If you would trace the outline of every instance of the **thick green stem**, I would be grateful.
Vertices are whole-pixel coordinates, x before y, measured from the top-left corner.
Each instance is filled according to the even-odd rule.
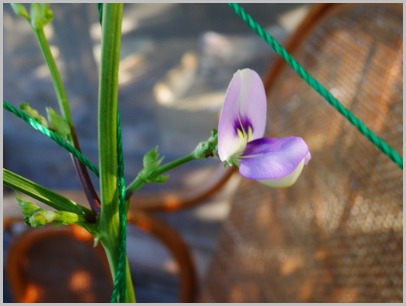
[[[99,104],[98,113],[99,131],[98,135],[99,153],[100,185],[100,189],[101,209],[99,222],[100,230],[100,239],[108,257],[110,268],[114,279],[117,271],[120,240],[119,239],[119,220],[117,179],[117,122],[118,100],[118,73],[120,56],[121,38],[121,25],[123,13],[123,4],[104,4],[103,14],[101,66],[99,84]],[[126,268],[126,302],[135,302],[135,296],[128,263],[127,261]]]

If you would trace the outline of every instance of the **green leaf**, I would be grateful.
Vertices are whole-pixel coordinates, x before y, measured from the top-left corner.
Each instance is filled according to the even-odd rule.
[[[33,108],[28,104],[30,103],[25,102],[20,105],[19,108],[26,113],[33,119],[37,122],[43,125],[48,128],[48,123],[46,119],[38,113],[38,111]]]
[[[61,195],[31,181],[8,170],[3,168],[3,183],[4,185],[19,191],[55,209],[65,211],[69,211],[77,214],[82,216],[89,217],[93,215],[92,211],[66,198]]]
[[[12,3],[10,4],[15,14],[26,19],[26,20],[30,21],[30,17],[27,10],[26,9],[22,4],[14,3]]]
[[[146,153],[143,158],[143,165],[144,167],[142,171],[141,169],[140,175],[146,182],[153,183],[161,183],[166,182],[169,178],[169,176],[164,176],[158,175],[155,173],[158,169],[162,163],[164,156],[160,157],[158,153],[158,147],[155,147],[155,148]]]
[[[51,107],[47,107],[46,110],[48,118],[49,124],[49,128],[53,131],[59,136],[66,140],[70,138],[71,130],[69,125],[67,121],[56,113]]]
[[[161,164],[164,158],[165,157],[159,157],[158,151],[158,147],[155,147],[155,148],[146,153],[143,158],[143,165],[145,170],[148,171],[152,171],[158,168]]]

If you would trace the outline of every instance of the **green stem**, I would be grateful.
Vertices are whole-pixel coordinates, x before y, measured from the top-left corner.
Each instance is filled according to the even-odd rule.
[[[132,194],[139,190],[142,187],[150,181],[148,180],[161,175],[183,164],[197,159],[194,153],[191,153],[191,154],[163,165],[159,167],[155,170],[150,173],[147,178],[141,175],[139,175],[128,185],[126,195],[126,199],[130,198]]]
[[[49,44],[44,32],[43,27],[38,28],[33,28],[35,36],[38,42],[46,62],[49,68],[51,75],[53,86],[54,86],[62,116],[72,128],[74,126],[67,98],[62,82],[56,63],[51,52]]]
[[[199,160],[205,158],[212,157],[217,155],[217,149],[218,137],[217,130],[213,129],[211,132],[211,136],[205,141],[200,142],[193,151],[192,153],[183,157],[173,161],[165,164],[145,173],[145,169],[139,172],[137,176],[129,185],[126,190],[126,201],[130,198],[132,194],[139,190],[143,186],[163,174],[181,165],[194,160]]]
[[[117,270],[120,240],[119,242],[119,222],[117,178],[117,165],[118,161],[117,152],[117,126],[118,96],[118,72],[120,56],[121,38],[121,24],[123,13],[123,4],[111,4],[105,3],[103,11],[101,66],[99,84],[99,104],[98,115],[99,129],[98,133],[99,155],[100,187],[101,210],[99,222],[100,230],[100,239],[107,255],[113,279],[115,279]],[[135,296],[132,283],[129,266],[127,260],[126,267],[126,294],[125,298],[126,302],[135,302]]]
[[[70,126],[71,132],[68,141],[71,144],[79,151],[81,151],[70,110],[70,109],[67,97],[57,65],[51,52],[49,44],[43,29],[43,25],[36,27],[32,27],[36,38],[49,69],[50,70],[52,82],[55,90],[59,106],[62,116]],[[86,168],[78,159],[71,155],[76,171],[84,191],[91,207],[95,213],[99,213],[100,207],[100,201],[92,183],[88,172]]]

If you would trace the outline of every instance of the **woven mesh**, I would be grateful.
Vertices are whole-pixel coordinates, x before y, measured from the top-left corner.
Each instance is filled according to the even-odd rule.
[[[365,138],[288,67],[284,66],[269,91],[268,124],[267,137],[299,136],[304,138],[310,147],[312,158],[295,185],[286,189],[271,189],[255,182],[243,179],[233,200],[233,206],[221,232],[216,253],[210,266],[200,300],[206,302],[403,302],[403,257],[402,170]],[[304,41],[293,53],[296,59],[337,98],[380,137],[402,154],[403,78],[402,6],[384,5],[348,5],[335,10],[314,26]]]

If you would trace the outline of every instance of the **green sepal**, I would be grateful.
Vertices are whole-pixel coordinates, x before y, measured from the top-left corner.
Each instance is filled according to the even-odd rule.
[[[196,159],[200,159],[209,157],[214,156],[218,156],[218,148],[217,150],[218,142],[218,134],[216,129],[212,129],[211,134],[211,136],[205,141],[199,143],[193,152],[193,154]]]
[[[69,125],[67,121],[55,112],[51,107],[47,107],[46,110],[49,123],[49,128],[59,136],[66,140],[68,139],[71,133],[71,130]]]
[[[22,200],[18,194],[16,192],[16,199],[21,210],[24,216],[24,220],[27,225],[30,226],[31,226],[29,219],[32,215],[41,209],[39,206],[29,201]]]
[[[20,104],[19,108],[26,113],[33,119],[37,122],[43,125],[48,128],[48,123],[46,119],[38,113],[38,111],[31,107],[28,102],[27,102]]]
[[[144,169],[148,171],[152,171],[158,168],[161,164],[164,158],[165,157],[159,157],[158,151],[158,147],[155,147],[155,148],[146,153],[143,158],[143,163]]]
[[[164,159],[163,155],[160,157],[158,153],[158,147],[155,147],[155,148],[146,153],[143,158],[143,164],[144,168],[143,169],[140,173],[139,175],[147,182],[157,183],[161,183],[165,182],[169,179],[169,175],[165,175],[155,176],[154,173],[159,167]]]
[[[30,21],[30,17],[27,10],[22,4],[16,3],[10,3],[11,6],[15,14],[26,19],[28,21]]]
[[[56,217],[56,213],[53,211],[46,210],[40,209],[29,217],[27,217],[29,225],[34,228],[45,226],[47,224],[54,222]]]
[[[49,3],[32,3],[30,9],[30,19],[31,25],[34,29],[38,29],[42,28],[51,21],[52,21],[53,17],[53,12],[49,7]]]
[[[77,214],[65,211],[53,211],[41,209],[37,211],[28,219],[31,227],[41,227],[47,224],[54,222],[58,225],[67,225],[81,223],[85,221]]]

